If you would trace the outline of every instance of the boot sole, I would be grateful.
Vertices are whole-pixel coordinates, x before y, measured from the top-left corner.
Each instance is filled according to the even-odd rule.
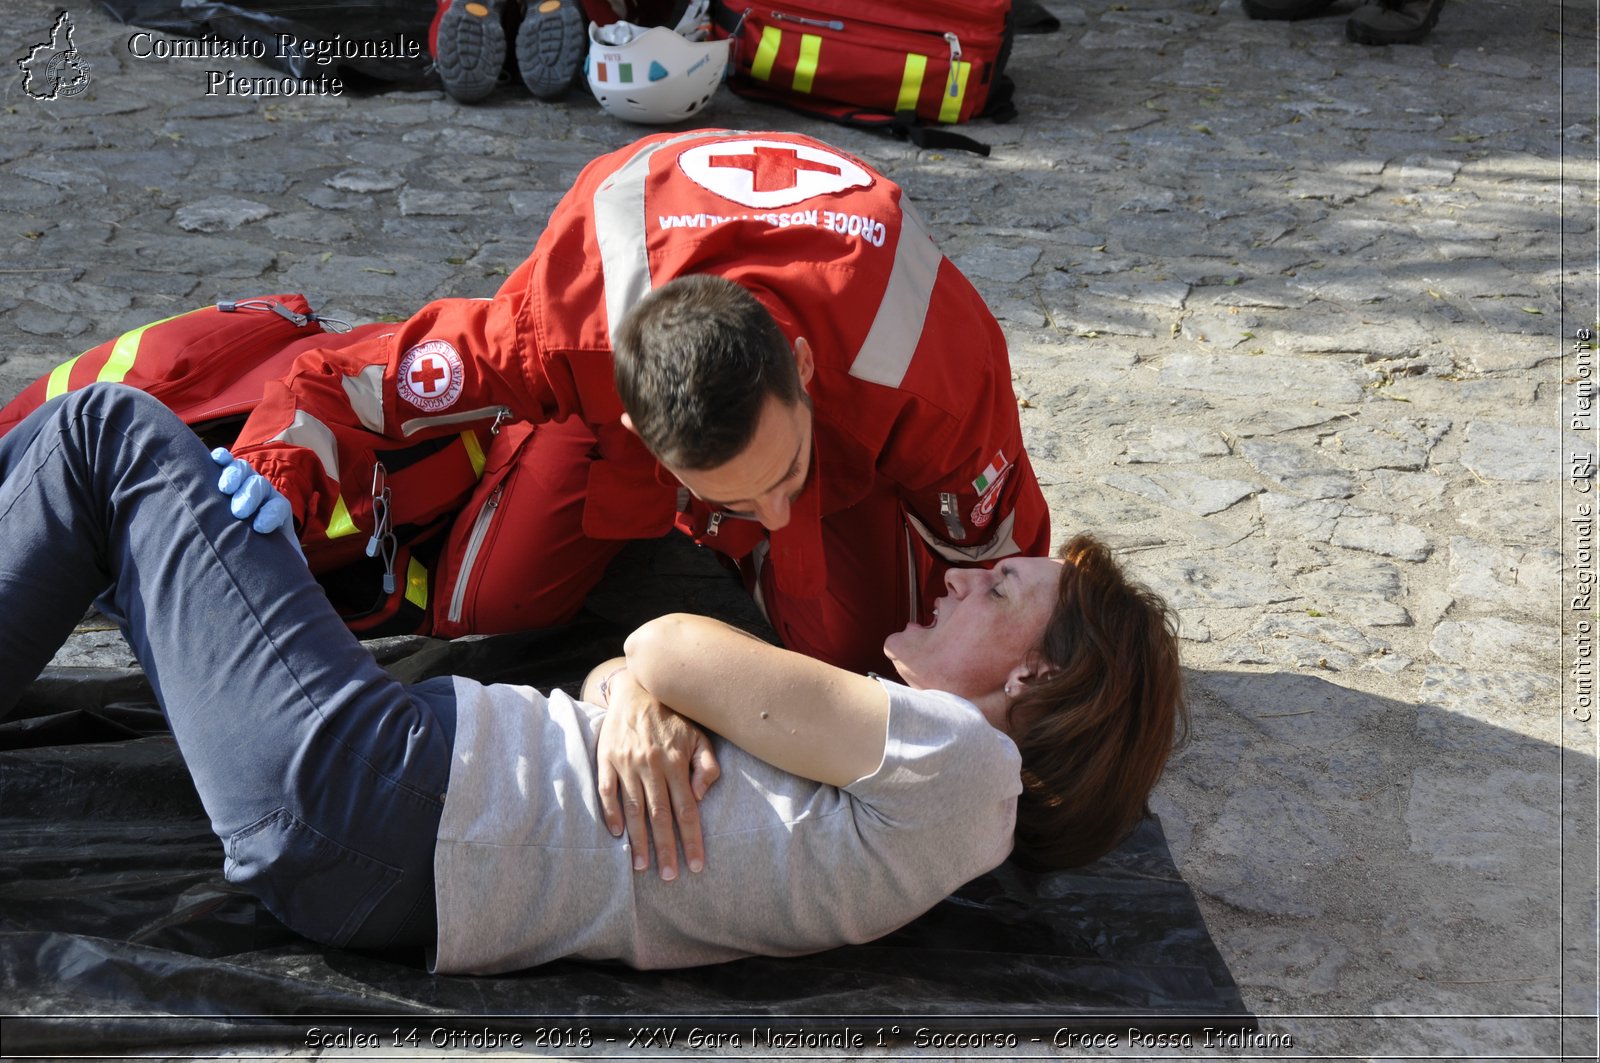
[[[1413,29],[1397,31],[1380,31],[1366,25],[1353,16],[1346,22],[1346,34],[1348,39],[1356,43],[1378,46],[1393,44],[1416,44],[1421,42],[1436,25],[1443,6],[1443,0],[1434,0],[1421,23]]]
[[[534,96],[546,100],[559,99],[571,87],[581,67],[588,43],[584,30],[586,21],[573,0],[545,0],[527,10],[517,35],[516,54],[519,72],[525,85]]]
[[[474,102],[489,96],[498,85],[507,50],[507,42],[498,11],[489,5],[456,0],[440,20],[435,65],[447,94],[461,102]],[[478,8],[486,13],[480,15],[469,9]]]

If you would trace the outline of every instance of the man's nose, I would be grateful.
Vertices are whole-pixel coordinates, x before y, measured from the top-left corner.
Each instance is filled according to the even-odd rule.
[[[754,513],[759,522],[769,530],[777,530],[786,526],[791,521],[792,509],[790,499],[783,492],[776,492],[755,502]]]

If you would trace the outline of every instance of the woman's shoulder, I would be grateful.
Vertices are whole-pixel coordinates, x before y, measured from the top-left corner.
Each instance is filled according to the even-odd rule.
[[[910,687],[898,681],[874,675],[888,694],[890,707],[884,761],[877,774],[895,771],[913,776],[930,772],[937,773],[939,785],[970,789],[976,794],[1009,798],[1020,790],[1020,755],[1012,740],[989,724],[976,704],[948,691]]]

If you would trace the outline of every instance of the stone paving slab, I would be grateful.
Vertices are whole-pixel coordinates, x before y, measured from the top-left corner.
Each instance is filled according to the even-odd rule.
[[[1595,328],[1596,5],[1590,1],[1452,0],[1423,46],[1366,49],[1343,39],[1350,0],[1299,23],[1249,21],[1235,0],[1046,0],[1063,30],[1016,40],[1017,122],[973,127],[993,156],[927,151],[718,95],[703,124],[802,129],[861,155],[905,185],[946,249],[995,307],[1010,340],[1024,428],[1058,531],[1097,530],[1182,612],[1193,733],[1153,801],[1218,944],[1273,1044],[1233,1047],[1296,1057],[1592,1057],[1595,1045],[1593,625],[1593,370],[1577,330]],[[137,59],[128,30],[85,3],[67,5],[92,80],[79,96],[34,100],[12,64],[49,37],[57,6],[1,0],[9,62],[0,78],[0,399],[97,341],[166,314],[244,292],[305,289],[324,310],[356,322],[401,316],[435,296],[488,296],[531,246],[556,199],[586,161],[639,135],[581,96],[553,106],[508,89],[468,109],[431,90],[282,98],[205,95],[207,61]],[[91,632],[61,660],[116,660],[117,639]],[[1037,1044],[991,1055],[1105,1054]],[[1123,1045],[1174,1058],[1228,1051]],[[273,73],[247,61],[226,61],[244,77]],[[945,1055],[910,1044],[891,1054]]]

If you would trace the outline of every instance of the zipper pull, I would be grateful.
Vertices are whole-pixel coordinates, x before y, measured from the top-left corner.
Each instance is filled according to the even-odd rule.
[[[373,532],[366,546],[366,555],[373,558],[382,555],[385,567],[381,583],[383,594],[387,596],[393,594],[396,588],[395,561],[397,554],[397,538],[393,532],[391,515],[392,495],[386,483],[386,469],[381,462],[374,462],[372,486],[372,506],[374,522]]]
[[[319,325],[324,331],[337,334],[342,334],[351,331],[353,326],[350,322],[337,318],[325,317],[313,312],[308,316],[308,321]]]
[[[948,94],[952,99],[959,95],[957,66],[962,54],[959,38],[954,32],[945,32],[943,36],[950,46],[950,72]]]
[[[390,492],[386,484],[386,470],[382,462],[374,462],[371,490],[373,521],[373,530],[366,546],[366,556],[371,557],[377,556],[390,529],[389,509],[391,498]]]
[[[719,511],[710,514],[707,529],[705,534],[709,538],[715,538],[718,534],[718,527],[724,518],[724,514]]]
[[[288,320],[298,327],[303,327],[309,323],[311,318],[291,310],[286,306],[276,301],[269,301],[269,305],[272,311]]]
[[[298,327],[303,327],[314,319],[291,310],[275,300],[259,299],[232,301],[220,301],[215,305],[220,312],[231,313],[242,311],[251,311],[274,312],[288,320]]]

